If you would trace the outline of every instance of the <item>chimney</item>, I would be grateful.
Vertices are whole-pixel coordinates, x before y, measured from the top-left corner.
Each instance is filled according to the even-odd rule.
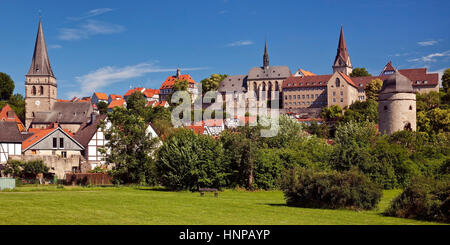
[[[97,114],[95,113],[91,113],[91,119],[90,123],[94,123],[94,122],[96,119]]]

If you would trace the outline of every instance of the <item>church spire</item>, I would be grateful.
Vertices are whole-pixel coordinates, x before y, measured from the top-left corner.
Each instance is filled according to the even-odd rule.
[[[46,75],[54,77],[53,71],[52,71],[50,63],[46,45],[42,26],[42,22],[40,18],[39,23],[39,25],[36,39],[34,52],[31,66],[27,75]]]
[[[333,70],[342,72],[345,74],[349,75],[351,72],[352,68],[352,64],[350,60],[350,58],[346,45],[345,37],[344,36],[343,27],[341,26],[340,36],[339,41],[337,52],[333,67]]]
[[[263,59],[263,64],[264,68],[270,67],[269,66],[269,57],[267,47],[267,41],[265,41],[265,47]]]

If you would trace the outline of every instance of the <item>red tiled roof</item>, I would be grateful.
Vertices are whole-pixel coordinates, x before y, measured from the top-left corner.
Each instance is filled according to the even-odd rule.
[[[415,68],[413,69],[404,69],[398,70],[401,74],[405,76],[413,82],[412,86],[434,86],[438,85],[439,79],[438,73],[427,74],[427,68]],[[323,87],[327,86],[327,81],[331,78],[332,74],[326,75],[320,75],[312,76],[296,77],[292,76],[286,79],[283,83],[283,88],[312,87]],[[385,80],[387,76],[377,76],[355,77],[349,77],[342,73],[340,73],[348,83],[358,88],[364,88],[371,81],[375,79]],[[393,67],[391,63],[389,63],[385,66],[390,69],[392,69],[388,67]],[[415,82],[419,81],[419,83]]]
[[[121,95],[111,94],[108,96],[112,99],[110,100],[123,99],[123,98]]]
[[[191,126],[187,126],[185,127],[194,131],[194,133],[201,134],[203,134],[205,130],[205,129],[201,124],[200,126],[194,125],[189,125]]]
[[[326,87],[327,85],[328,80],[331,78],[332,74],[327,74],[329,75],[318,75],[312,76],[296,77],[292,76],[287,78],[283,83],[283,87]]]
[[[165,89],[172,88],[176,80],[181,81],[185,80],[189,82],[188,83],[192,84],[196,84],[196,83],[189,74],[184,74],[186,75],[181,75],[177,78],[176,76],[169,76],[163,83],[160,88],[161,89]]]
[[[99,100],[108,100],[108,97],[106,93],[101,93],[97,92],[95,93],[94,93]]]
[[[338,73],[351,85],[357,88],[358,87],[352,80],[352,79],[343,73],[341,72]]]
[[[317,74],[312,73],[312,72],[301,69],[297,70],[299,71],[305,76],[314,76]]]
[[[141,92],[145,89],[143,88],[133,88],[135,89],[131,89],[124,94],[124,97],[130,96],[132,94],[136,92]]]
[[[0,114],[0,120],[3,121],[9,121],[16,122],[22,124],[22,123],[15,113],[9,105],[10,104],[7,104],[1,109]]]
[[[38,129],[30,128],[28,132],[34,134],[22,142],[22,151],[26,149],[45,137],[54,131],[58,129],[58,124],[54,124],[53,127],[45,129]],[[67,133],[70,137],[73,137],[73,133],[66,129],[62,130]]]
[[[123,99],[118,99],[111,101],[112,102],[108,105],[108,109],[112,109],[116,107],[123,107],[125,102],[125,100]]]

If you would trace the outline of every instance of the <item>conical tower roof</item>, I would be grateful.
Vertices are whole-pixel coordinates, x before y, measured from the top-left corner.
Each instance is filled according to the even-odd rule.
[[[50,63],[46,45],[42,25],[42,21],[40,20],[36,39],[34,52],[31,66],[27,75],[29,76],[32,75],[48,75],[54,77],[54,76]]]

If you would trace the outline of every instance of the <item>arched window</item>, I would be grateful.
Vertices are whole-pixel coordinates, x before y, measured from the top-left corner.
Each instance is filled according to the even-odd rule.
[[[44,94],[44,90],[43,86],[40,86],[39,91],[39,95],[43,95]]]
[[[336,87],[339,88],[340,86],[340,79],[338,78],[336,78]]]
[[[34,85],[32,88],[31,94],[32,92],[32,95],[36,95],[36,88]]]
[[[412,131],[412,128],[411,123],[407,122],[404,127],[404,130],[408,131]]]
[[[411,106],[409,106],[409,110],[413,110],[413,107]]]

